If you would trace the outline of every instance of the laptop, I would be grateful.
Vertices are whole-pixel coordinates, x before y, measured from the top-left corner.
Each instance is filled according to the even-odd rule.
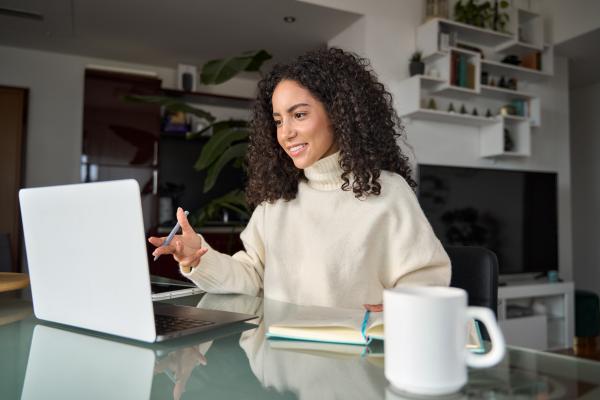
[[[34,325],[20,400],[37,399],[140,399],[147,400],[155,397],[170,385],[168,381],[181,384],[181,377],[173,374],[187,367],[198,368],[195,363],[189,364],[190,357],[180,357],[189,349],[193,349],[192,354],[209,347],[213,340],[239,333],[257,326],[250,324],[235,324],[201,334],[163,342],[149,344],[97,333],[83,334],[78,329],[66,327],[59,328],[54,324],[39,323]],[[213,361],[209,353],[205,362],[212,366]],[[188,381],[188,385],[194,385],[193,381]],[[162,374],[167,375],[156,380]],[[153,389],[158,389],[153,395]]]
[[[152,297],[139,185],[134,179],[23,189],[19,193],[26,251],[30,277],[34,314],[39,319],[148,342],[154,342],[205,331],[256,318],[251,315],[223,311],[207,310],[152,301]]]
[[[153,301],[165,300],[206,293],[204,291],[192,283],[154,275],[150,275],[151,283],[151,289]]]

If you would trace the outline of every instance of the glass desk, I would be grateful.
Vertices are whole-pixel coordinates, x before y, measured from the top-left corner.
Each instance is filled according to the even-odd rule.
[[[265,336],[265,326],[288,313],[296,306],[255,297],[236,295],[198,295],[171,300],[170,302],[207,308],[253,313],[260,316],[253,324],[241,323],[218,331],[151,345],[41,322],[33,317],[30,303],[0,297],[0,398],[5,399],[305,399],[383,399],[390,400],[411,399],[408,395],[397,394],[389,388],[384,376],[383,357],[311,351],[301,349],[287,350],[276,348]],[[461,392],[442,399],[600,399],[600,363],[561,355],[510,347],[505,359],[495,368],[469,371],[469,382]]]

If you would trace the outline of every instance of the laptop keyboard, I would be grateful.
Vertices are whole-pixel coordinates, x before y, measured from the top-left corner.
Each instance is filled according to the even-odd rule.
[[[211,321],[207,321],[164,315],[155,315],[155,322],[157,334],[164,334],[172,332],[180,331],[215,324]]]

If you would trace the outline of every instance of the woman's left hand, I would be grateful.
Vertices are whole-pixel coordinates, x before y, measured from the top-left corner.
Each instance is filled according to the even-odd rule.
[[[366,309],[371,312],[382,312],[383,310],[383,304],[364,304],[365,309]]]

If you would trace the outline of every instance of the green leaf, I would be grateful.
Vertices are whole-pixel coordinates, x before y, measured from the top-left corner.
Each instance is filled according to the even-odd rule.
[[[501,0],[499,4],[501,8],[508,8],[509,6],[509,2],[505,0]]]
[[[248,143],[239,143],[230,147],[223,153],[221,155],[216,162],[211,165],[207,172],[204,187],[204,193],[205,193],[212,189],[221,171],[228,162],[232,160],[240,157],[244,157],[247,151]]]
[[[200,77],[203,84],[220,84],[230,79],[242,71],[258,71],[264,62],[272,58],[270,54],[263,50],[245,52],[238,56],[224,59],[212,60],[203,65]]]
[[[250,57],[250,62],[245,70],[248,71],[259,71],[262,64],[272,58],[270,54],[264,50],[260,50],[258,51],[254,51],[246,52],[242,54],[245,57]]]
[[[219,197],[215,203],[224,208],[226,208],[241,214],[244,218],[249,216],[248,208],[243,191],[237,189],[230,192],[223,196]]]
[[[247,218],[249,217],[249,209],[245,199],[244,193],[240,189],[236,189],[220,197],[213,199],[202,208],[191,214],[189,218],[193,227],[201,227],[206,221],[219,215],[219,211],[225,208],[239,213],[242,217]]]
[[[213,129],[213,135],[203,147],[201,153],[194,166],[195,170],[204,170],[214,163],[220,155],[224,153],[226,149],[236,142],[247,139],[249,134],[246,121],[222,121],[212,125]]]

